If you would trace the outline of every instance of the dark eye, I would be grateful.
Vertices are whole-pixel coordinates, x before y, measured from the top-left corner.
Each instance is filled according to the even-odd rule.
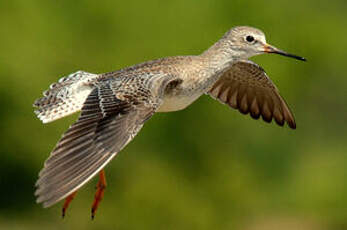
[[[255,40],[255,38],[253,36],[249,35],[246,37],[246,41],[250,43],[254,42]]]

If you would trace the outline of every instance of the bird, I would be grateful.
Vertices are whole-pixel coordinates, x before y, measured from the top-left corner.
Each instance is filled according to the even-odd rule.
[[[198,55],[166,57],[141,63],[112,72],[97,74],[81,71],[76,72],[61,78],[58,82],[51,84],[48,90],[43,93],[43,97],[36,100],[33,105],[37,116],[43,123],[48,123],[80,111],[77,121],[68,128],[54,148],[39,174],[36,186],[37,203],[42,203],[44,207],[49,207],[64,199],[62,214],[63,218],[70,203],[75,196],[77,191],[92,178],[99,173],[99,179],[91,211],[93,219],[100,202],[103,198],[106,185],[104,167],[132,140],[141,129],[146,121],[158,112],[170,112],[184,109],[205,94],[234,109],[255,119],[261,118],[268,123],[274,120],[280,127],[286,123],[292,130],[296,128],[294,117],[287,104],[281,96],[277,88],[267,75],[263,68],[248,59],[254,56],[266,53],[277,54],[303,61],[305,58],[285,52],[267,43],[265,35],[261,30],[247,26],[238,26],[230,29],[215,43],[205,51]]]

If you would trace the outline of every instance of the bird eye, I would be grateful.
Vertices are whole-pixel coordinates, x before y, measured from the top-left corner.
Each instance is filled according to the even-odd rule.
[[[250,43],[252,43],[256,40],[255,39],[253,36],[249,35],[247,36],[246,37],[246,41]]]

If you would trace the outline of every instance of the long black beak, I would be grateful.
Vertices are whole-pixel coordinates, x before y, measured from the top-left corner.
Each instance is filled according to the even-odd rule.
[[[302,61],[306,61],[306,59],[302,57],[292,54],[288,53],[277,48],[273,46],[267,44],[265,45],[264,46],[264,52],[269,53],[273,53],[288,57],[296,59]]]

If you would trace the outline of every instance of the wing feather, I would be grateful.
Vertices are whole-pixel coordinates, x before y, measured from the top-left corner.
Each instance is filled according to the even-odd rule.
[[[208,94],[221,102],[227,104],[234,109],[238,109],[241,113],[246,114],[250,113],[252,118],[257,119],[261,116],[265,122],[271,122],[273,118],[278,125],[283,126],[286,121],[290,128],[295,129],[296,125],[294,118],[289,108],[284,100],[280,95],[276,87],[266,74],[262,68],[256,64],[250,61],[243,61],[245,60],[236,62],[226,73],[225,72],[210,90]]]
[[[50,206],[64,198],[78,189],[96,174],[134,137],[141,128],[143,124],[155,111],[156,107],[150,106],[143,103],[132,104],[131,101],[119,100],[113,93],[110,85],[105,85],[94,89],[88,97],[81,110],[81,114],[76,123],[71,126],[58,143],[45,163],[45,166],[39,175],[39,178],[36,184],[37,188],[35,193],[38,197],[37,202],[43,203],[44,207]]]

